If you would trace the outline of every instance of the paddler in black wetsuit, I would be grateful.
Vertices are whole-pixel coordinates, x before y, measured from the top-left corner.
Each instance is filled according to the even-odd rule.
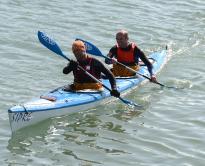
[[[72,50],[77,60],[78,61],[71,60],[69,64],[63,69],[63,73],[66,74],[71,73],[69,72],[73,71],[74,79],[74,83],[69,86],[71,90],[77,91],[80,90],[92,89],[93,90],[102,90],[103,87],[102,84],[97,82],[88,76],[85,72],[78,68],[76,67],[79,65],[92,75],[97,79],[101,79],[101,73],[102,73],[109,79],[111,86],[111,92],[110,92],[112,96],[119,97],[120,95],[116,87],[116,81],[113,75],[103,64],[103,63],[96,59],[87,55],[85,46],[83,42],[79,40],[75,41],[72,46]]]
[[[139,49],[135,43],[131,42],[129,42],[128,33],[128,32],[124,30],[119,30],[121,31],[117,32],[116,37],[117,44],[111,48],[108,54],[108,57],[112,58],[114,57],[119,62],[137,71],[138,71],[140,67],[139,64],[139,59],[141,59],[147,67],[150,74],[151,81],[155,82],[156,80],[156,78],[152,71],[152,65],[148,59],[143,52]],[[113,60],[111,61],[107,59],[104,61],[108,64],[114,63],[113,64],[113,68],[111,69],[114,75],[116,76],[123,77],[128,77],[133,76],[136,74],[131,71],[127,69],[123,66],[119,64],[115,63],[115,61]]]

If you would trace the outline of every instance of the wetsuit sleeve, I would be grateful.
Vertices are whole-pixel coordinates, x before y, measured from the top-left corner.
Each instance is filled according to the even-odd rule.
[[[98,70],[101,72],[108,78],[111,85],[112,90],[113,89],[116,89],[116,80],[114,76],[110,70],[105,67],[103,63],[98,60],[95,59],[95,64]]]
[[[117,53],[117,48],[118,47],[114,46],[110,49],[109,53],[110,57],[111,58],[115,57],[116,59]]]
[[[107,56],[111,58],[115,57],[116,59],[117,53],[117,47],[115,46],[113,46],[110,50]],[[108,64],[112,64],[111,60],[107,58],[105,58],[105,63]]]
[[[73,68],[70,64],[70,62],[65,68],[64,66],[63,73],[65,74],[69,74],[73,69]]]
[[[137,47],[136,46],[134,52],[135,50],[135,62],[138,63],[138,57],[142,60],[147,67],[150,74],[152,77],[153,73],[152,70],[153,66],[152,65],[144,53]]]

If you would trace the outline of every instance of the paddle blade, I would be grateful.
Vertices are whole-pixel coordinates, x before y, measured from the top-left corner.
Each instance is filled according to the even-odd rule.
[[[142,109],[143,107],[143,106],[133,102],[126,99],[124,99],[121,97],[118,98],[124,103],[134,108],[135,106],[135,108],[139,108]]]
[[[62,52],[61,50],[55,41],[47,36],[46,34],[40,31],[38,31],[38,38],[39,40],[45,47],[59,55],[67,59],[68,59]]]
[[[86,47],[86,52],[89,54],[99,56],[103,56],[101,52],[96,46],[89,42],[82,39],[77,38],[76,40],[80,40],[83,41]]]
[[[174,90],[184,89],[184,87],[176,87],[164,85],[162,86],[169,89],[176,89]]]

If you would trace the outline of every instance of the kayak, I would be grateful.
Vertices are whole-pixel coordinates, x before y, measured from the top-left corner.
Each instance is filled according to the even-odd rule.
[[[22,104],[14,106],[8,109],[9,120],[12,133],[18,130],[37,123],[50,118],[55,117],[66,115],[77,112],[84,111],[102,104],[114,99],[114,97],[110,96],[110,92],[106,89],[100,92],[86,91],[72,92],[74,91],[65,91],[64,88],[66,86],[62,86],[42,95]],[[141,84],[149,80],[144,77],[138,76],[134,77],[116,79],[117,89],[120,91],[122,96],[124,95]],[[168,60],[168,54],[166,49],[152,53],[147,57],[152,60],[153,66],[153,71],[156,75],[166,63]],[[139,73],[146,76],[150,76],[146,66],[142,65],[140,68]],[[110,88],[110,84],[108,79],[102,79],[103,84]]]

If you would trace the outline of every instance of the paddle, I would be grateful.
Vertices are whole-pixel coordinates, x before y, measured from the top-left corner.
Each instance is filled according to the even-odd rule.
[[[63,53],[60,48],[54,40],[50,38],[44,33],[40,31],[38,31],[38,36],[39,40],[45,47],[54,52],[58,55],[59,55],[69,61],[71,60],[65,55]],[[107,87],[107,86],[103,84],[102,83],[101,81],[96,78],[79,65],[78,64],[78,68],[83,71],[90,77],[94,80],[99,83],[101,83],[103,87],[109,91],[111,92],[111,89]],[[137,107],[139,107],[137,108],[142,107],[142,106],[133,102],[122,98],[123,97],[118,97],[122,102],[128,105]]]
[[[96,46],[89,42],[78,38],[75,40],[80,40],[84,42],[86,46],[87,50],[86,48],[86,52],[92,55],[100,56],[108,59],[110,60],[112,59],[102,54],[101,52]],[[169,88],[173,88],[177,89],[177,87],[168,86],[163,84],[159,82],[154,82],[147,76],[142,74],[127,66],[113,59],[115,62],[123,66],[127,69],[145,78],[149,80],[153,83],[155,83],[163,87]]]

